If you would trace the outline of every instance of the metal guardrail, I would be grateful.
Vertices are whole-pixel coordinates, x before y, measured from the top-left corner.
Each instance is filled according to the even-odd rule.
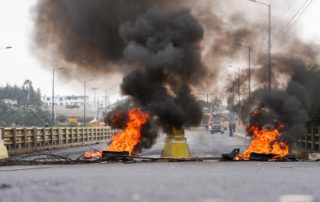
[[[313,151],[320,151],[320,126],[316,127],[312,127],[308,128],[308,133],[302,136],[298,139],[298,146],[302,149]]]
[[[10,154],[29,152],[41,150],[61,148],[97,143],[101,141],[110,139],[117,131],[106,127],[59,127],[49,128],[0,128],[0,132],[4,141],[4,143],[8,150]]]

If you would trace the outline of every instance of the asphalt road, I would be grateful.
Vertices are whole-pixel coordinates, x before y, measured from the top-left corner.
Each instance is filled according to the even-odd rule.
[[[186,131],[186,136],[187,140],[191,153],[192,157],[218,157],[222,154],[231,152],[235,148],[239,148],[243,150],[248,146],[248,140],[234,136],[235,137],[229,137],[227,133],[223,134],[217,133],[213,134],[207,133],[204,129],[200,128]],[[64,149],[60,149],[55,151],[49,151],[52,153],[66,156],[70,158],[76,158],[88,150],[96,150],[107,147],[108,142],[89,146],[76,147]],[[139,155],[146,156],[150,156],[159,157],[161,153],[164,144],[164,140],[165,136],[162,134],[160,134],[155,145],[148,149],[143,150]]]
[[[0,202],[46,201],[51,202],[73,201],[78,202],[90,201],[94,202],[119,201],[162,201],[208,202],[223,201],[236,202],[240,201],[251,202],[263,202],[278,201],[279,196],[287,194],[301,194],[312,195],[315,201],[320,201],[320,162],[227,162],[209,161],[207,162],[189,162],[171,163],[167,162],[147,163],[133,163],[129,164],[123,163],[68,165],[18,166],[6,166],[0,167]],[[206,134],[202,131],[188,131],[187,136],[189,145],[193,156],[205,156],[218,155],[229,151],[236,147],[245,148],[248,140],[219,134]],[[158,155],[161,150],[162,142],[160,136],[159,143],[152,148],[143,152],[144,155]],[[88,148],[73,148],[58,151],[74,155]],[[103,145],[95,145],[99,147]]]

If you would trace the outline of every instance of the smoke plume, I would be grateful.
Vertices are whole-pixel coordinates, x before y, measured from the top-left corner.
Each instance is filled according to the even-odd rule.
[[[201,110],[192,93],[195,89],[205,89],[205,93],[213,93],[224,97],[226,92],[234,96],[236,81],[227,69],[230,64],[241,63],[241,96],[242,118],[243,122],[254,121],[250,115],[255,108],[264,109],[269,116],[262,125],[268,125],[272,117],[286,125],[283,132],[285,139],[292,140],[305,132],[305,124],[308,119],[308,111],[312,105],[320,88],[319,76],[311,68],[317,65],[319,48],[301,39],[297,34],[299,30],[294,29],[283,31],[283,27],[286,23],[282,17],[284,4],[272,1],[273,9],[272,19],[278,19],[272,25],[272,87],[276,90],[269,91],[265,89],[267,79],[267,46],[264,40],[267,35],[266,12],[252,2],[239,2],[235,5],[233,0],[218,1],[206,0],[197,1],[187,0],[141,0],[137,1],[115,0],[54,0],[39,0],[34,11],[35,27],[33,49],[37,56],[43,60],[54,61],[58,64],[66,64],[68,71],[75,76],[90,74],[97,76],[104,74],[111,75],[119,73],[124,75],[121,84],[121,92],[130,97],[127,103],[115,110],[123,115],[131,107],[140,107],[152,116],[151,122],[143,128],[142,147],[149,147],[154,143],[158,124],[167,133],[174,127],[186,127],[199,125],[201,118]],[[252,93],[249,99],[243,88],[247,83],[247,46],[252,47],[251,64]],[[126,119],[122,118],[118,125],[122,126]]]
[[[125,74],[121,84],[122,93],[131,97],[130,104],[126,104],[115,110],[112,115],[108,116],[107,120],[117,126],[122,127],[128,107],[137,106],[148,112],[153,117],[150,122],[142,128],[142,147],[149,147],[153,144],[156,137],[154,128],[159,124],[165,132],[171,132],[172,127],[180,128],[198,125],[201,121],[202,111],[195,98],[191,93],[191,86],[196,85],[206,73],[206,69],[201,60],[199,44],[203,37],[204,31],[189,9],[178,6],[169,6],[175,4],[169,1],[145,0],[141,1],[109,0],[95,0],[91,1],[81,0],[73,0],[69,1],[59,0],[55,1],[43,0],[37,4],[35,42],[39,49],[52,53],[51,57],[76,65],[77,71],[84,72],[90,71],[98,73],[103,72],[113,73],[118,72]]]

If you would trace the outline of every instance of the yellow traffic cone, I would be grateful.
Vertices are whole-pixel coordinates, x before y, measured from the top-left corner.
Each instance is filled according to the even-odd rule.
[[[189,158],[191,157],[189,147],[186,141],[185,135],[184,134],[184,130],[182,129],[173,128],[172,130],[172,134],[166,134],[165,143],[162,152],[161,156],[167,158]]]

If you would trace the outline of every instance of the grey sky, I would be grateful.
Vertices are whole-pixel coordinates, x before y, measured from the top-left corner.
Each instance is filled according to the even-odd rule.
[[[42,65],[32,53],[30,49],[30,43],[33,23],[32,20],[32,7],[38,0],[0,0],[0,25],[1,29],[0,34],[0,86],[4,86],[7,82],[12,85],[16,84],[21,86],[25,79],[29,79],[33,81],[33,85],[37,88],[40,87],[42,94],[50,95],[52,86],[52,72],[47,70],[50,68],[43,68]],[[320,4],[319,0],[315,0],[314,4],[300,17],[298,22],[293,26],[300,26],[301,33],[299,34],[307,40],[314,40],[315,42],[320,44],[320,26],[317,21],[320,19]],[[56,94],[64,95],[77,94],[83,94],[83,83],[75,81],[68,81],[57,78],[55,87],[56,89]],[[99,87],[97,94],[104,95],[104,90],[112,88],[115,93],[118,89],[118,86],[104,86],[103,88],[99,88],[101,82],[95,78],[94,81],[89,82],[88,87],[88,94],[92,93],[90,88]],[[294,7],[286,13],[284,10],[283,15],[285,19],[289,19],[294,14]],[[299,2],[304,2],[304,0],[280,0],[291,4],[295,2],[297,6]],[[12,46],[12,49],[1,49],[7,46]],[[60,64],[52,64],[53,67]],[[252,4],[249,0],[247,4]],[[257,9],[264,9],[258,7],[257,5]],[[241,1],[246,2],[246,0],[242,0]]]

